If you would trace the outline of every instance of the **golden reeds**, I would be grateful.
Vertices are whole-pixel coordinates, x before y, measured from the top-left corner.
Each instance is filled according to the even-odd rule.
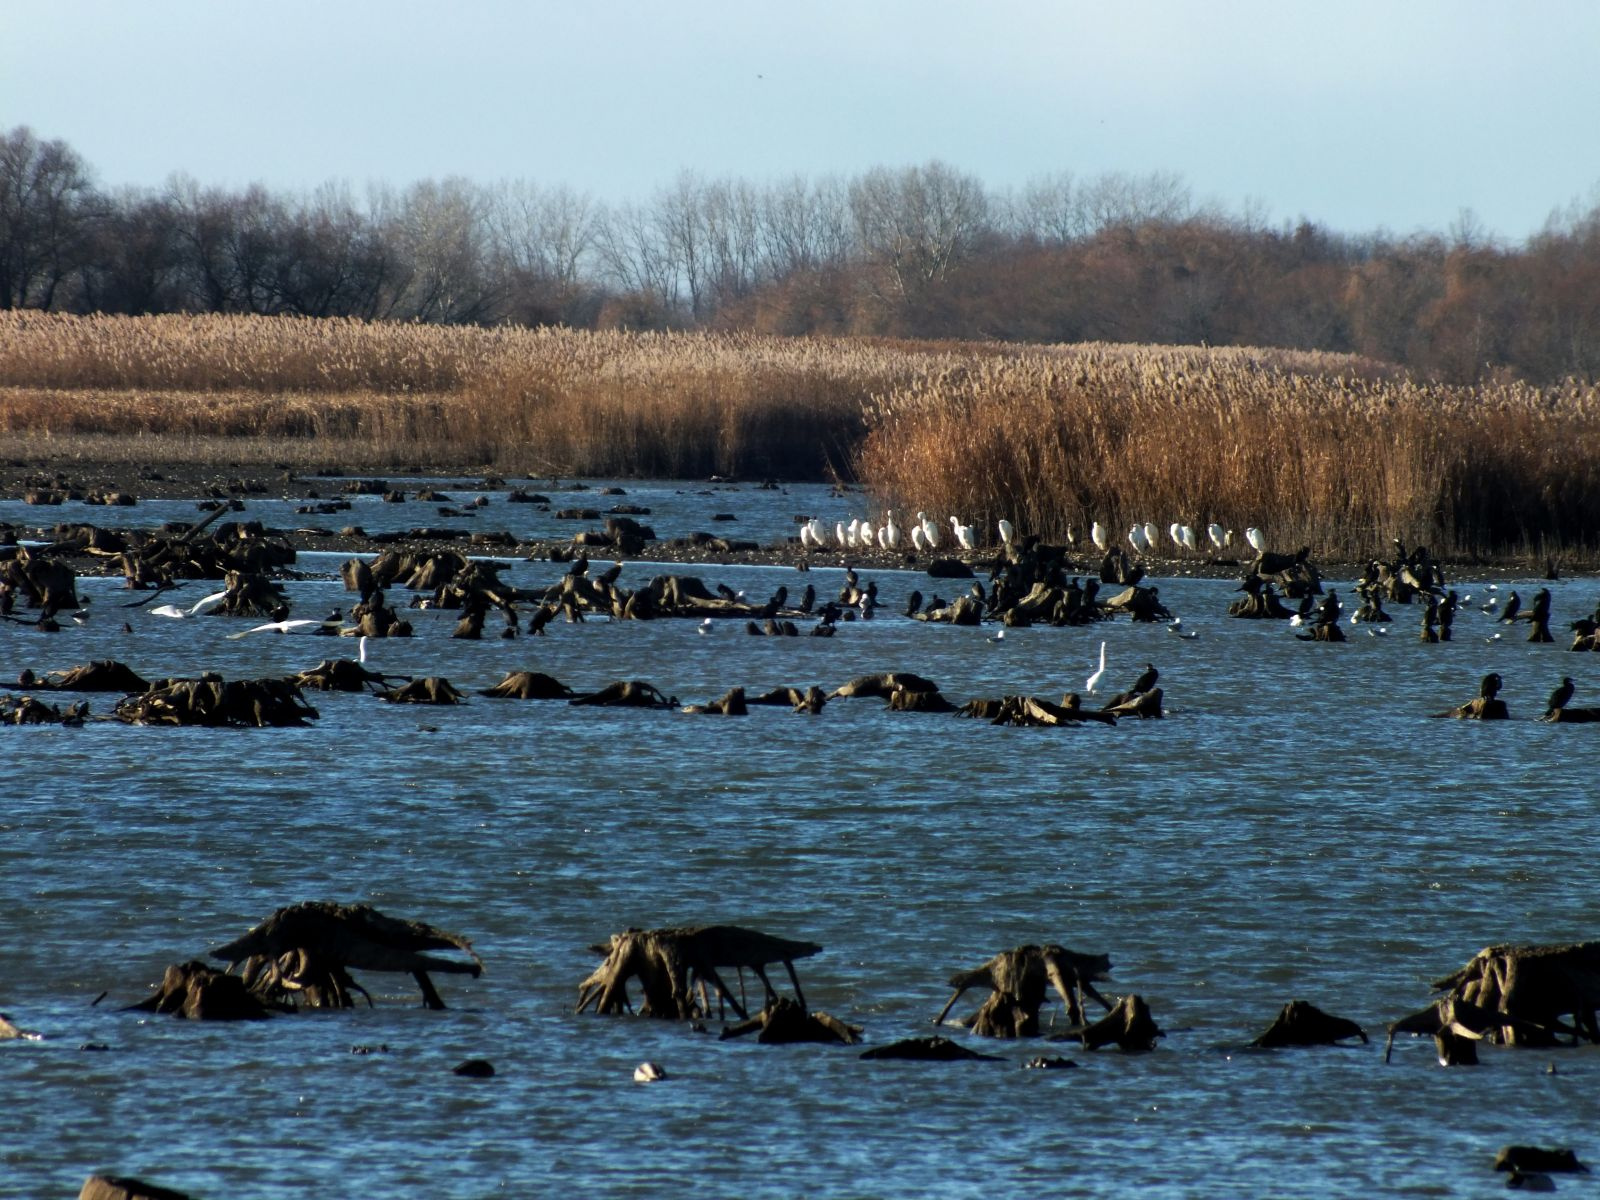
[[[128,457],[196,456],[376,467],[409,464],[598,476],[860,478],[888,505],[960,515],[989,531],[1000,516],[1051,539],[1102,520],[1120,540],[1133,520],[1264,527],[1277,547],[1311,546],[1322,557],[1378,552],[1396,535],[1454,555],[1593,551],[1600,532],[1600,393],[1593,386],[1540,389],[1509,383],[1466,388],[1422,384],[1364,359],[1278,351],[1108,346],[1030,347],[693,333],[666,334],[430,326],[254,317],[76,317],[0,312],[0,446],[29,455],[106,454],[117,443]]]

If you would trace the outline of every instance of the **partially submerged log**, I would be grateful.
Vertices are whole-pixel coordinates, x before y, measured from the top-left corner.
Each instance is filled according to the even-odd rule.
[[[324,659],[314,667],[299,672],[290,678],[297,687],[322,691],[359,692],[365,690],[380,691],[388,687],[390,678],[403,681],[405,677],[392,677],[369,671],[357,660],[344,659],[332,660]]]
[[[752,970],[762,982],[768,1002],[777,997],[765,968],[780,961],[786,968],[801,1007],[805,1003],[793,965],[794,960],[815,955],[823,948],[817,943],[785,939],[742,927],[722,926],[672,927],[651,930],[629,929],[592,948],[604,960],[580,985],[578,1013],[593,1005],[598,1014],[614,1014],[631,1008],[626,989],[629,981],[637,978],[644,992],[639,1015],[684,1021],[709,1016],[712,992],[743,1021],[750,1016],[740,998],[735,997],[718,974],[718,969]]]
[[[1306,1001],[1293,1000],[1282,1009],[1270,1027],[1249,1044],[1254,1047],[1270,1048],[1333,1045],[1351,1038],[1358,1038],[1363,1045],[1368,1042],[1367,1036],[1360,1026],[1349,1020],[1333,1016]]]
[[[687,713],[739,716],[748,714],[744,688],[735,686],[716,700],[707,703],[684,706],[682,710]]]
[[[842,685],[829,694],[828,699],[851,697],[869,697],[888,698],[898,691],[923,692],[939,692],[938,685],[924,677],[908,672],[891,672],[875,675],[859,676]]]
[[[1146,692],[1138,693],[1120,703],[1108,707],[1104,710],[1107,714],[1120,717],[1124,716],[1135,717],[1142,719],[1160,719],[1164,717],[1163,701],[1164,695],[1163,690],[1158,687]]]
[[[193,1200],[190,1194],[146,1182],[136,1178],[104,1175],[89,1176],[80,1190],[78,1200]]]
[[[125,664],[111,659],[95,661],[63,670],[50,672],[26,685],[42,690],[96,692],[135,693],[147,690],[150,684]]]
[[[953,975],[949,982],[956,990],[934,1022],[941,1023],[965,991],[976,986],[987,986],[991,992],[977,1012],[962,1022],[981,1036],[1001,1038],[1031,1037],[1039,1035],[1039,1011],[1045,1001],[1047,985],[1054,988],[1066,1006],[1069,1023],[1076,1026],[1084,1024],[1083,996],[1087,994],[1109,1011],[1113,1006],[1093,987],[1094,982],[1107,980],[1112,965],[1106,954],[1082,954],[1053,943],[1042,946],[1028,944],[999,954],[980,967]]]
[[[467,938],[420,922],[392,918],[364,904],[346,905],[328,902],[306,902],[279,909],[239,938],[209,952],[211,957],[243,968],[243,977],[255,995],[286,1001],[302,996],[310,1007],[352,1007],[351,990],[361,990],[347,975],[349,969],[410,973],[418,984],[426,1007],[437,1010],[445,1007],[427,972],[479,975],[483,965]],[[462,950],[472,959],[468,963],[427,954],[424,950]]]
[[[306,701],[295,682],[284,678],[227,681],[209,672],[197,680],[169,680],[154,685],[141,694],[124,697],[114,708],[114,717],[129,724],[219,727],[297,727],[319,717],[318,711]]]

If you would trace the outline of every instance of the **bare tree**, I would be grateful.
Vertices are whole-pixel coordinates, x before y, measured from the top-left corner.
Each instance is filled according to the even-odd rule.
[[[20,126],[0,135],[0,308],[34,307],[48,309],[55,305],[58,288],[81,264],[88,244],[96,198],[87,166],[62,140],[40,141],[28,127]]]
[[[850,205],[863,251],[885,269],[893,292],[901,297],[917,294],[940,282],[968,255],[987,228],[987,199],[979,180],[936,161],[923,166],[898,170],[874,169],[850,184]]]

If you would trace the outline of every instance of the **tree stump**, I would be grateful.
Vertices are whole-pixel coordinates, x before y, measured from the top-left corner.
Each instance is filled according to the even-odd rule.
[[[1144,1001],[1137,995],[1126,996],[1107,1016],[1082,1031],[1081,1040],[1085,1048],[1095,1050],[1114,1043],[1125,1052],[1148,1052],[1154,1048],[1155,1040],[1165,1035],[1155,1024]]]
[[[155,995],[137,1004],[129,1006],[127,1010],[159,1013],[197,1020],[263,1020],[271,1015],[261,999],[252,993],[243,979],[222,972],[197,961],[168,966]]]
[[[1045,1001],[1047,985],[1054,988],[1066,1006],[1069,1022],[1076,1027],[1084,1022],[1082,998],[1086,993],[1110,1011],[1113,1007],[1094,989],[1093,982],[1106,980],[1111,964],[1105,954],[1082,954],[1054,944],[1039,946],[1029,944],[1001,953],[974,970],[955,973],[949,982],[956,990],[934,1022],[941,1023],[966,989],[984,985],[992,990],[978,1011],[963,1022],[979,1035],[1000,1038],[1039,1036],[1039,1011]]]
[[[1249,1044],[1254,1047],[1271,1048],[1302,1046],[1332,1045],[1349,1038],[1359,1038],[1364,1045],[1369,1041],[1365,1033],[1355,1022],[1333,1016],[1302,1000],[1295,1000],[1284,1006],[1271,1026]]]
[[[786,997],[775,997],[752,1018],[737,1025],[726,1027],[721,1034],[721,1040],[734,1039],[759,1030],[757,1041],[762,1044],[786,1044],[811,1043],[854,1045],[861,1040],[862,1028],[842,1021],[824,1012],[809,1012],[797,1002]]]
[[[801,1008],[805,1004],[792,961],[821,952],[820,944],[781,938],[738,926],[701,926],[646,930],[630,929],[612,936],[607,944],[590,947],[604,960],[580,985],[578,1013],[593,1005],[597,1013],[612,1014],[631,1009],[626,984],[637,978],[644,993],[639,1015],[684,1021],[709,1016],[712,993],[742,1020],[750,1019],[745,1004],[728,989],[717,969],[752,970],[764,985],[767,1001],[777,998],[765,968],[781,961],[787,970]]]

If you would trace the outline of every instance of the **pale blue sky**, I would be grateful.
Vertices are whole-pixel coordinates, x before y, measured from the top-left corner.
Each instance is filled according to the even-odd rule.
[[[608,200],[644,199],[684,168],[759,181],[943,160],[1000,189],[1048,172],[1177,172],[1199,199],[1278,224],[1305,216],[1345,232],[1447,230],[1464,208],[1513,242],[1539,229],[1552,209],[1600,197],[1600,4],[1590,0],[1382,0],[1147,2],[820,0],[782,5],[734,0],[664,3],[357,0],[5,0],[0,16],[0,129],[26,124],[79,150],[105,185],[158,185],[176,171],[206,183],[297,190],[329,181],[405,183],[457,174],[485,184],[512,177],[570,186]]]

